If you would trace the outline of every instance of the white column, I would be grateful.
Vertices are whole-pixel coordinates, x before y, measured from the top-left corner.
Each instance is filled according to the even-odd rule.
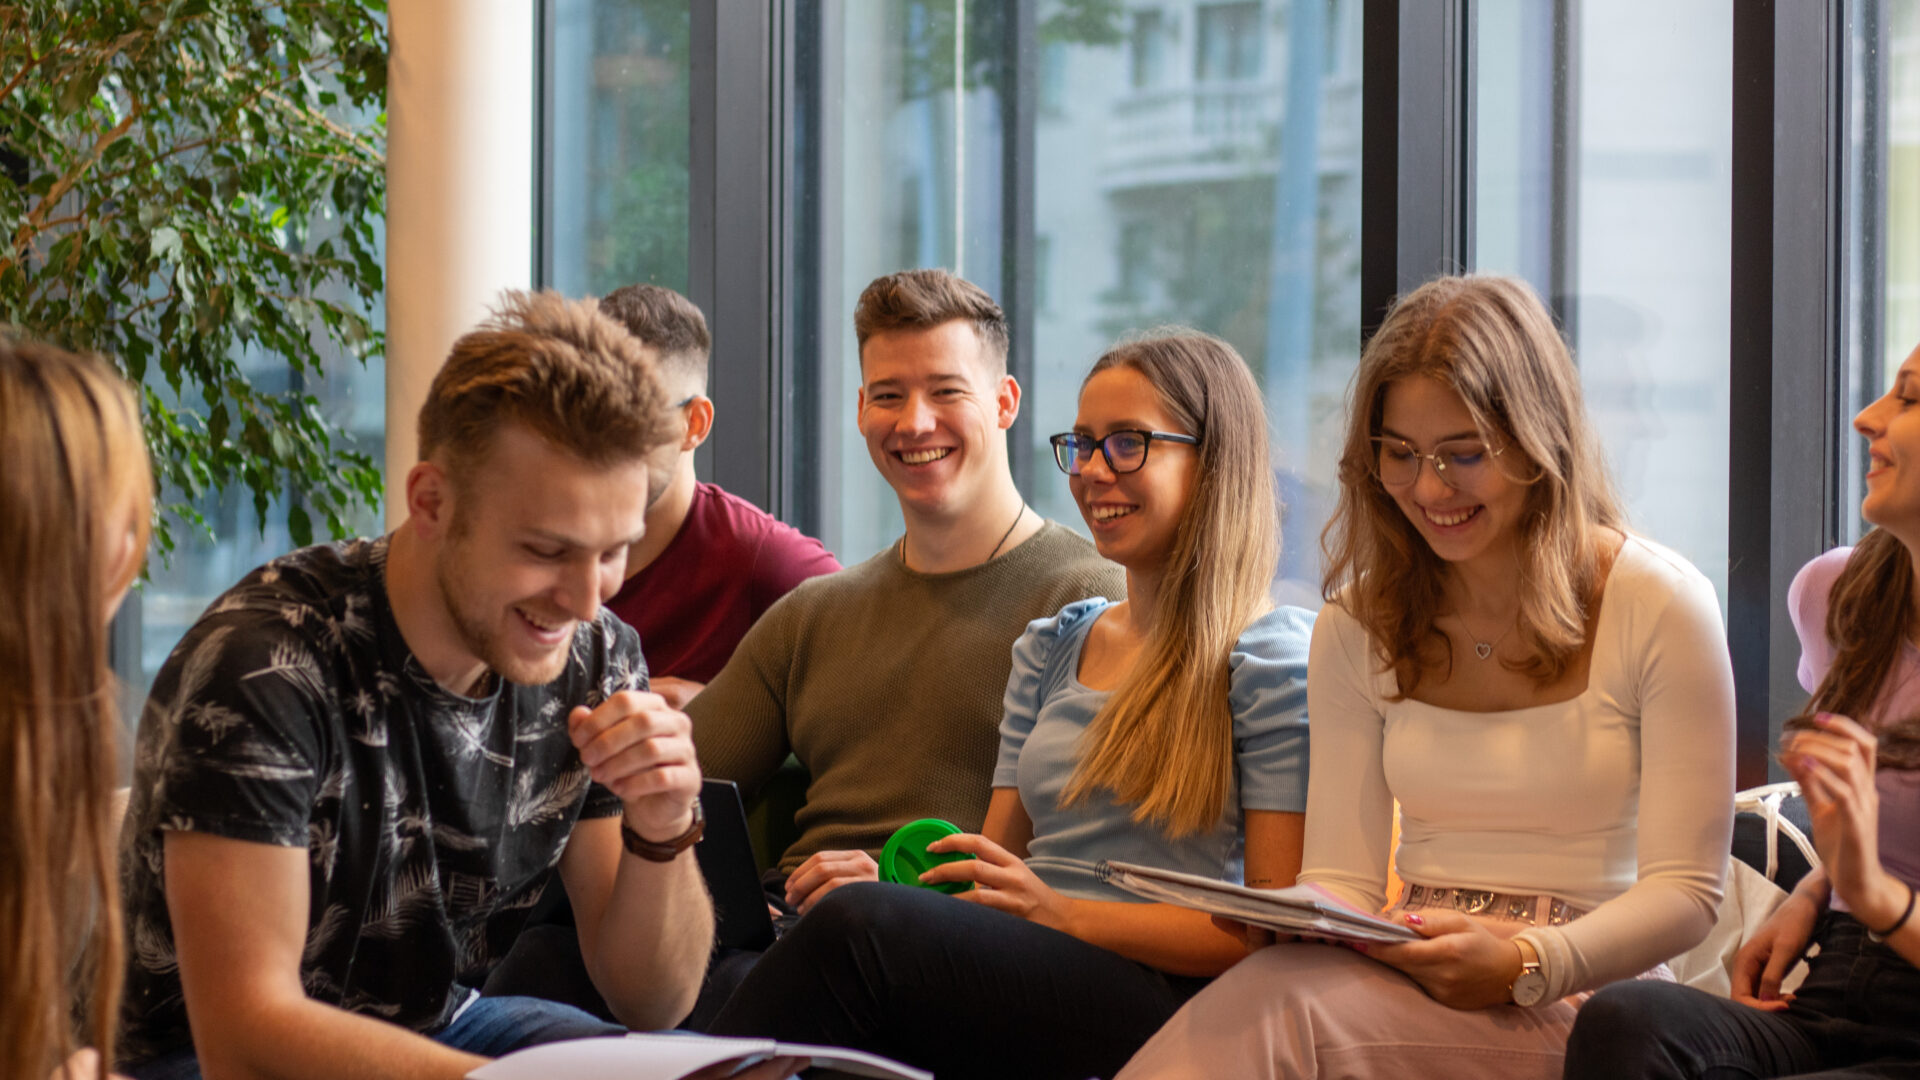
[[[529,287],[532,273],[534,142],[534,14],[532,0],[395,0],[390,9],[386,238],[387,242],[387,520],[392,526],[405,518],[404,480],[417,458],[416,420],[420,406],[453,341],[476,324],[502,289]]]

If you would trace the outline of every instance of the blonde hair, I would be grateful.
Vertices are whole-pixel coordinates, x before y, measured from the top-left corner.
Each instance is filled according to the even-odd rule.
[[[0,751],[0,1076],[44,1077],[73,1051],[80,1033],[109,1060],[123,959],[111,806],[118,728],[105,625],[108,605],[138,572],[139,558],[122,559],[129,534],[136,552],[144,552],[152,500],[151,479],[133,392],[106,363],[97,358],[0,338],[0,518]]]
[[[1203,832],[1220,821],[1233,780],[1232,717],[1228,698],[1230,652],[1248,625],[1270,607],[1268,591],[1279,553],[1278,517],[1263,400],[1249,369],[1229,344],[1209,335],[1176,327],[1116,346],[1097,361],[1087,379],[1111,368],[1130,368],[1145,377],[1184,430],[1198,438],[1195,487],[1177,528],[1141,657],[1081,736],[1079,760],[1061,799],[1069,806],[1104,791],[1133,806],[1134,821],[1154,824],[1172,839]]]
[[[1339,504],[1322,535],[1325,599],[1339,603],[1367,628],[1386,665],[1395,671],[1401,696],[1413,692],[1424,672],[1452,662],[1446,638],[1433,624],[1443,608],[1442,584],[1447,568],[1377,480],[1374,471],[1386,391],[1391,382],[1416,377],[1433,377],[1458,393],[1485,439],[1508,447],[1495,462],[1530,486],[1519,524],[1521,599],[1516,633],[1531,657],[1517,668],[1543,684],[1554,682],[1573,663],[1584,643],[1589,608],[1604,575],[1601,530],[1622,528],[1624,522],[1601,452],[1589,426],[1573,358],[1545,308],[1526,283],[1495,275],[1439,277],[1399,299],[1363,352],[1355,380],[1341,461]]]

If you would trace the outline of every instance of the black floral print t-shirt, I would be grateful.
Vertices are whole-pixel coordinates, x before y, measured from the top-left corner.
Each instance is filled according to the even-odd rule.
[[[190,1038],[164,890],[164,833],[176,829],[308,851],[311,901],[300,975],[309,998],[426,1033],[444,1024],[510,945],[553,874],[576,820],[619,814],[618,797],[592,782],[568,736],[566,716],[575,705],[595,706],[620,689],[644,689],[648,679],[637,636],[608,612],[577,630],[564,674],[547,686],[496,685],[490,697],[469,699],[444,690],[414,660],[394,620],[384,585],[385,538],[310,547],[271,561],[217,600],[189,631],[158,674],[141,719],[121,867],[129,958],[122,1018],[121,1059],[135,1064],[185,1048]]]

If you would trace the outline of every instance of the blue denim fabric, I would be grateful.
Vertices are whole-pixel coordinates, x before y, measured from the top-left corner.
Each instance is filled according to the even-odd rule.
[[[1566,1080],[1637,1077],[1653,1080],[1769,1080],[1773,1078],[1920,1080],[1920,971],[1885,945],[1868,940],[1864,928],[1848,915],[1828,913],[1813,936],[1821,950],[1788,1010],[1768,1013],[1686,987],[1648,981],[1615,984],[1600,991],[1582,1007],[1567,1047]]]
[[[506,996],[482,997],[472,1002],[453,1022],[431,1036],[436,1041],[451,1048],[487,1057],[497,1057],[524,1047],[571,1039],[625,1035],[625,1028],[605,1022],[577,1008],[536,998]],[[203,1080],[197,1058],[191,1049],[120,1070],[134,1080]]]

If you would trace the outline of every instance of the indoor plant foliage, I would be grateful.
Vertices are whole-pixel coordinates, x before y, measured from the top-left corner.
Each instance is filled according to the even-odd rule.
[[[383,208],[387,41],[383,0],[263,3],[258,0],[27,0],[0,7],[0,321],[45,340],[109,355],[143,388],[148,443],[172,514],[205,526],[191,504],[204,493],[239,483],[252,493],[257,522],[264,527],[273,497],[286,492],[287,524],[295,543],[309,543],[316,514],[339,536],[354,508],[378,506],[380,468],[369,456],[344,449],[344,436],[302,388],[330,355],[368,359],[383,343],[366,313],[375,309],[384,285],[378,236]],[[292,373],[290,390],[252,386],[238,361],[249,353],[271,357]],[[162,547],[174,544],[161,521]]]

